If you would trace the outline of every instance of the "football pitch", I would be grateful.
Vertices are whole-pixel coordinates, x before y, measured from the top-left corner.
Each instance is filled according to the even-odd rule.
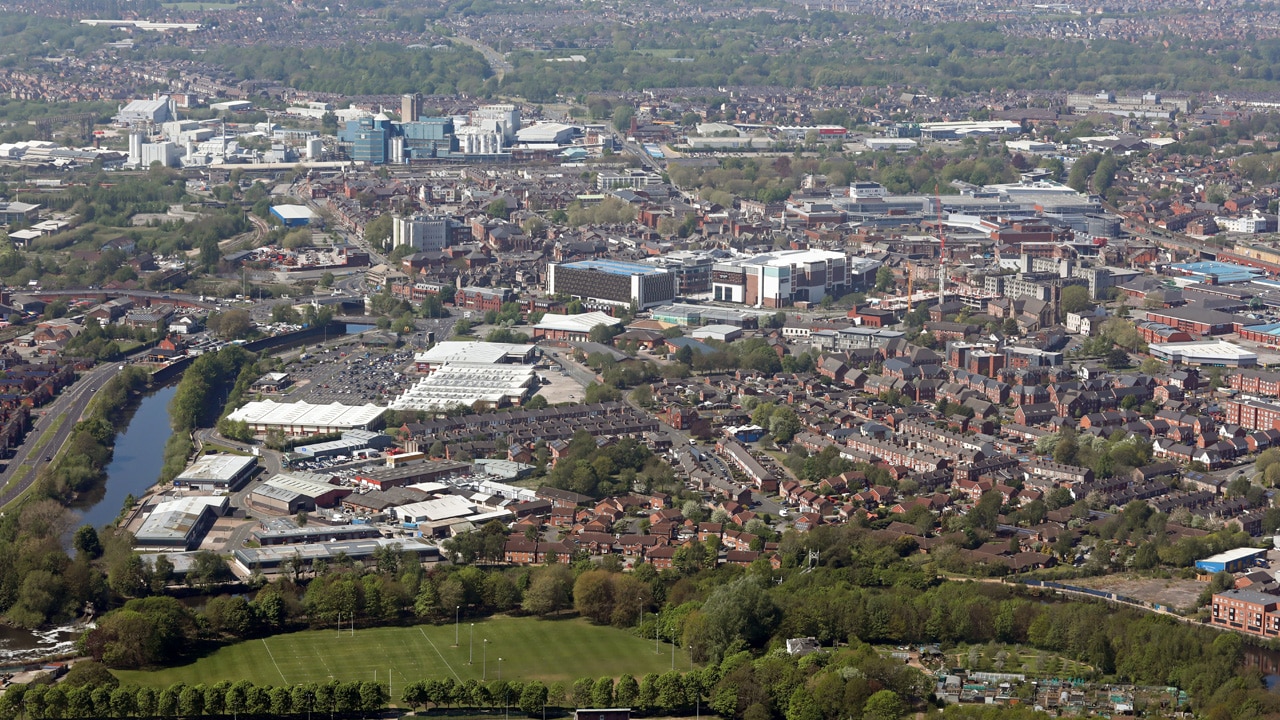
[[[123,683],[164,688],[174,683],[205,684],[245,679],[261,685],[288,685],[310,682],[365,680],[392,681],[393,689],[413,680],[449,677],[457,681],[507,678],[513,680],[572,681],[580,677],[618,676],[627,672],[636,676],[672,669],[672,646],[663,642],[655,654],[652,638],[646,641],[623,629],[595,626],[582,619],[550,620],[531,618],[494,617],[475,623],[473,646],[470,622],[460,623],[460,645],[454,647],[454,624],[358,629],[301,631],[227,645],[189,664],[150,671],[115,671]],[[687,651],[675,650],[675,669],[686,670],[690,667]]]

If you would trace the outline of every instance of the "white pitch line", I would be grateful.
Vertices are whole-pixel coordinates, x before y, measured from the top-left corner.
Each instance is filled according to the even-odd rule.
[[[264,638],[262,641],[267,651],[269,656],[281,677],[283,682],[288,685],[287,679],[284,675],[278,664],[275,660],[269,646]]]
[[[437,653],[446,666],[459,682],[463,682],[461,678],[452,667],[447,660],[421,628],[419,627],[420,632],[423,636]]]

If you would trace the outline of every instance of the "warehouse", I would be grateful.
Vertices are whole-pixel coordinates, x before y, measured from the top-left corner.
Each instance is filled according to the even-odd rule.
[[[202,456],[173,480],[174,485],[202,491],[237,491],[250,479],[257,469],[257,461],[256,457],[219,454]]]
[[[1177,308],[1151,309],[1146,311],[1146,320],[1161,323],[1184,331],[1194,335],[1215,335],[1233,332],[1238,321],[1237,317],[1228,313],[1192,306]]]
[[[591,330],[601,325],[615,326],[621,324],[621,320],[599,311],[574,315],[559,315],[551,314],[545,315],[541,321],[534,326],[534,337],[560,341],[583,342],[588,341]]]
[[[293,545],[311,543],[336,542],[376,538],[380,537],[380,531],[371,525],[363,524],[341,525],[334,526],[312,525],[300,527],[290,521],[281,518],[264,522],[250,534],[251,539],[263,546],[276,545]]]
[[[1236,573],[1241,572],[1252,566],[1259,560],[1265,560],[1267,551],[1262,549],[1244,547],[1226,551],[1201,560],[1196,561],[1196,569],[1202,573],[1207,574],[1222,572]]]
[[[157,504],[135,534],[136,547],[159,548],[181,548],[185,550],[192,550],[198,547],[205,534],[226,511],[229,505],[227,497],[190,496]]]
[[[415,353],[414,360],[417,372],[426,373],[445,364],[497,365],[504,364],[521,365],[535,362],[537,355],[537,346],[529,344],[517,344],[468,341],[441,341],[425,352]]]
[[[300,227],[309,225],[315,218],[314,212],[308,207],[301,205],[286,204],[271,207],[270,213],[286,227]]]
[[[547,273],[547,286],[549,295],[559,294],[626,307],[633,304],[641,310],[672,302],[676,294],[676,274],[652,265],[612,260],[594,259],[568,263],[549,263]]]
[[[376,553],[383,548],[412,553],[418,557],[420,563],[431,562],[439,559],[439,551],[437,547],[417,538],[373,539],[254,548],[242,548],[234,550],[232,567],[241,577],[247,577],[257,571],[270,575],[279,573],[296,558],[300,559],[305,569],[311,568],[316,560],[331,562],[342,558],[365,564],[372,562]]]
[[[291,436],[333,433],[356,429],[370,430],[379,428],[386,408],[371,404],[352,406],[335,403],[319,405],[304,402],[282,403],[271,400],[249,402],[227,416],[233,422],[245,422],[253,433],[265,433],[276,428]]]
[[[352,456],[362,451],[372,449],[383,449],[390,446],[394,441],[389,435],[363,430],[350,430],[343,433],[341,439],[327,442],[295,447],[294,452],[307,457],[316,458],[340,456]]]
[[[294,514],[301,510],[311,511],[323,507],[333,507],[344,497],[352,493],[352,488],[331,484],[332,476],[311,473],[291,472],[274,475],[251,493],[250,500],[256,507],[285,514]]]
[[[1226,341],[1192,342],[1150,343],[1148,347],[1150,354],[1157,359],[1174,364],[1198,366],[1236,367],[1253,367],[1257,365],[1258,355]]]
[[[447,461],[431,461],[412,464],[399,467],[387,467],[363,468],[357,471],[354,477],[354,481],[382,491],[392,487],[403,487],[423,482],[434,481],[471,472],[471,465],[467,463]]]
[[[537,379],[531,366],[480,366],[445,364],[424,378],[391,403],[391,409],[399,411],[438,411],[458,406],[471,408],[482,407],[492,409],[522,404],[535,390]]]

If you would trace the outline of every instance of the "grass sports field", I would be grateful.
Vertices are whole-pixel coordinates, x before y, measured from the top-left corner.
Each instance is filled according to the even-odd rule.
[[[459,647],[454,647],[454,624],[375,628],[338,631],[334,629],[296,632],[224,646],[190,664],[153,671],[119,671],[115,673],[123,682],[163,688],[178,681],[193,684],[246,679],[266,686],[337,680],[373,680],[375,674],[384,683],[390,670],[394,687],[413,680],[450,676],[456,680],[482,679],[487,655],[487,679],[497,679],[500,656],[502,678],[513,680],[571,681],[580,678],[663,672],[671,669],[671,645],[663,643],[655,655],[653,640],[642,640],[629,631],[592,625],[581,619],[555,620],[497,617],[475,623],[473,663],[468,665],[470,624],[461,623]],[[676,650],[676,669],[688,670],[688,653]],[[486,652],[483,639],[489,640]]]

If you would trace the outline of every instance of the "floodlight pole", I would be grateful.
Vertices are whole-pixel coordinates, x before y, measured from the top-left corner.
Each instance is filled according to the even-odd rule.
[[[482,681],[487,682],[487,643],[489,642],[487,638],[482,640]]]
[[[655,612],[655,654],[659,654],[659,629],[658,614],[659,613]]]
[[[473,664],[474,631],[474,623],[470,623],[469,651],[468,666]]]
[[[455,643],[454,645],[456,648],[459,644],[459,627],[460,609],[460,605],[457,605],[455,611]]]

